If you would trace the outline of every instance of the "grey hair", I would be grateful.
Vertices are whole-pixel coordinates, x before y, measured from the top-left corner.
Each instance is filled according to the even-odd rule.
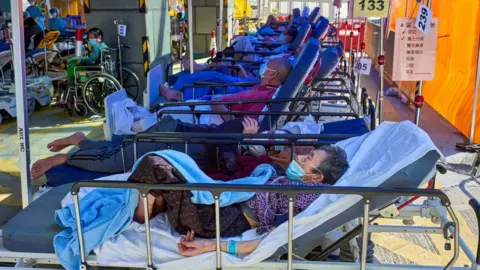
[[[323,182],[327,184],[334,185],[342,176],[347,170],[349,166],[347,159],[347,155],[345,151],[340,147],[336,145],[327,145],[319,147],[318,150],[322,150],[327,153],[327,157],[321,164],[318,168],[324,176]]]

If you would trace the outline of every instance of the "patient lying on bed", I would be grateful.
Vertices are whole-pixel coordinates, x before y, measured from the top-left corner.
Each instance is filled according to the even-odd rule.
[[[178,244],[179,252],[184,256],[193,256],[212,251],[216,248],[216,240],[194,239],[195,235],[204,238],[215,238],[215,214],[214,205],[192,204],[190,191],[170,191],[154,190],[148,195],[149,215],[150,219],[159,213],[166,212],[172,228],[180,234],[187,234]],[[256,193],[251,199],[239,204],[234,204],[220,209],[220,225],[222,237],[230,237],[237,236],[250,229],[256,228],[259,234],[270,232],[275,226],[284,222],[280,217],[288,213],[288,196],[283,193]],[[291,162],[286,172],[286,176],[270,178],[265,185],[288,186],[311,186],[334,185],[349,167],[345,151],[340,147],[333,145],[319,147],[307,155],[297,156],[295,160]],[[184,179],[181,173],[167,161],[159,156],[150,155],[144,158],[130,177],[129,181],[140,183],[155,184],[167,184],[184,183]],[[225,252],[243,254],[251,253],[258,246],[262,239],[236,243],[221,242],[221,250]],[[297,194],[294,206],[294,215],[300,213],[318,198],[318,194]],[[144,216],[143,201],[139,197],[139,203],[134,216],[136,222],[144,223]],[[234,244],[234,252],[231,251]]]
[[[94,172],[117,173],[123,172],[122,157],[120,146],[120,140],[110,142],[106,141],[95,141],[88,139],[82,132],[78,132],[70,136],[53,141],[47,145],[51,152],[58,152],[70,146],[78,146],[80,149],[72,154],[57,154],[50,157],[39,160],[32,165],[31,172],[32,179],[37,179],[53,167],[66,164],[78,168]],[[153,133],[158,132],[200,132],[207,133],[211,132],[224,133],[258,133],[258,124],[255,120],[248,118],[235,120],[226,122],[220,125],[199,125],[184,123],[167,116],[163,118],[156,124],[145,131]],[[190,155],[202,169],[217,168],[217,164],[211,164],[207,157],[209,153],[204,145],[192,144],[189,150]],[[137,152],[139,157],[149,152],[167,149],[168,145],[164,143],[159,143],[149,142],[137,144]],[[125,165],[128,171],[133,166],[134,162],[133,144],[129,143],[124,146],[125,161]],[[231,166],[235,166],[235,154],[225,151],[221,147],[220,158],[224,163],[228,170]],[[182,144],[173,144],[171,149],[178,150],[185,146]]]
[[[277,58],[269,61],[265,69],[261,74],[261,81],[259,85],[255,86],[250,90],[238,93],[234,100],[268,99],[270,99],[273,95],[278,87],[284,83],[290,74],[292,66],[289,60],[281,58]],[[168,100],[173,101],[180,101],[187,100],[186,97],[200,98],[202,96],[211,94],[209,88],[195,89],[195,96],[191,93],[187,93],[194,91],[191,89],[187,89],[183,94],[177,89],[172,89],[160,84],[159,88],[160,94]],[[252,104],[256,110],[258,106],[261,106],[260,111],[266,105]]]

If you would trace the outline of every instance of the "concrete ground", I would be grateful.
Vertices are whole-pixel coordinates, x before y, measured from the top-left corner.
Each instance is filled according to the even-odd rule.
[[[409,234],[392,234],[373,234],[373,240],[376,244],[375,253],[376,260],[382,263],[400,263],[426,265],[445,265],[452,255],[452,251],[444,251],[445,241],[441,235]],[[91,138],[101,138],[103,133],[100,119],[84,119],[69,117],[67,113],[60,109],[43,108],[31,116],[29,123],[31,135],[30,139],[32,163],[38,159],[51,155],[46,147],[47,143],[55,139],[80,131],[85,132]],[[18,153],[15,120],[9,120],[0,125],[0,227],[21,209],[21,201],[18,163]],[[475,250],[479,232],[473,212],[468,205],[468,199],[473,197],[480,198],[480,185],[477,179],[473,179],[468,176],[448,171],[447,175],[438,175],[437,188],[444,190],[452,201],[453,205],[460,220],[461,235],[470,247]],[[455,143],[466,139],[458,131],[426,104],[422,112],[420,125],[428,133],[450,163],[467,164],[471,163],[472,156],[456,152],[454,148]],[[384,110],[385,120],[392,121],[413,120],[413,109],[401,104],[400,100],[393,97],[385,97]],[[375,81],[366,76],[361,83],[367,87],[371,96],[375,97]],[[415,219],[416,225],[435,226],[428,220]],[[401,221],[379,220],[379,224],[396,224],[401,225]],[[463,265],[469,263],[463,253],[456,265]],[[376,78],[375,71],[372,71],[371,78]]]

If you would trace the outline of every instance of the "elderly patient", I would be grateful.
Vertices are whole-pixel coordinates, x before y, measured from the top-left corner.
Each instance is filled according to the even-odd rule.
[[[200,205],[191,203],[191,191],[170,191],[155,190],[148,194],[149,218],[166,211],[171,227],[180,234],[185,234],[178,245],[180,254],[184,256],[193,256],[216,250],[216,240],[206,240],[215,237],[215,211],[213,205]],[[259,234],[269,232],[280,222],[277,218],[288,213],[288,196],[283,193],[267,193],[259,192],[246,202],[220,208],[220,225],[222,237],[230,237],[237,236],[248,230],[255,228]],[[317,186],[334,185],[349,167],[344,149],[334,145],[327,145],[311,151],[309,155],[299,155],[291,162],[286,171],[286,176],[273,178],[267,181],[266,185],[285,186]],[[140,183],[155,184],[166,184],[185,183],[183,176],[162,157],[150,155],[144,158],[137,168],[130,177],[129,181]],[[239,254],[247,254],[253,252],[263,239],[258,239],[251,241],[241,242],[221,241],[221,251]],[[294,215],[298,214],[304,210],[318,198],[318,194],[297,194],[294,205]],[[140,200],[133,220],[144,223],[144,215],[143,202]],[[194,239],[196,235],[205,239]]]
[[[277,58],[275,59],[271,59],[266,66],[267,68],[260,73],[261,79],[260,84],[253,87],[249,90],[230,95],[226,95],[219,100],[226,100],[224,101],[233,100],[271,99],[273,95],[279,86],[283,84],[286,81],[292,70],[292,66],[289,60],[281,58]],[[159,86],[160,94],[168,100],[173,101],[183,101],[182,92],[175,89],[172,89],[162,85]],[[262,109],[265,105],[258,104],[254,105],[252,103],[252,106],[247,108],[241,108],[241,110],[254,111],[251,109]],[[209,94],[207,91],[202,93],[196,89],[195,93],[195,97],[200,97]],[[234,107],[232,110],[236,110]]]

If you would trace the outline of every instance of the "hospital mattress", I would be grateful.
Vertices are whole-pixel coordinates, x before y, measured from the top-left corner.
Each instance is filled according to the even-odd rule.
[[[61,208],[61,201],[71,189],[74,183],[67,184],[54,188],[36,200],[6,223],[2,229],[3,233],[2,239],[4,247],[10,251],[19,252],[48,253],[54,253],[53,242],[53,237],[57,234],[65,229],[56,224],[54,220],[54,214],[56,210]]]
[[[54,211],[60,208],[61,201],[70,190],[73,184],[71,183],[55,187],[35,201],[9,221],[3,228],[3,244],[6,249],[17,252],[53,253],[53,237],[63,229],[54,222]],[[384,182],[380,187],[385,188],[399,187],[400,182],[403,188],[417,188],[419,183],[424,183],[430,179],[435,171],[435,165],[440,155],[435,151],[430,151],[420,159],[401,170]],[[338,219],[342,219],[341,224],[348,222],[355,216],[362,211],[360,202],[355,207],[351,207],[334,221],[331,220],[322,226],[315,229],[315,233],[309,234],[305,236],[295,240],[294,244],[298,254],[308,253],[319,243],[315,241],[311,242],[312,237],[318,238],[339,226]],[[392,199],[390,196],[376,197],[372,198],[372,202],[373,209]],[[286,221],[289,217],[285,215],[277,218],[276,222],[277,226]],[[284,253],[284,249],[280,249],[278,253],[272,257],[274,258]]]

